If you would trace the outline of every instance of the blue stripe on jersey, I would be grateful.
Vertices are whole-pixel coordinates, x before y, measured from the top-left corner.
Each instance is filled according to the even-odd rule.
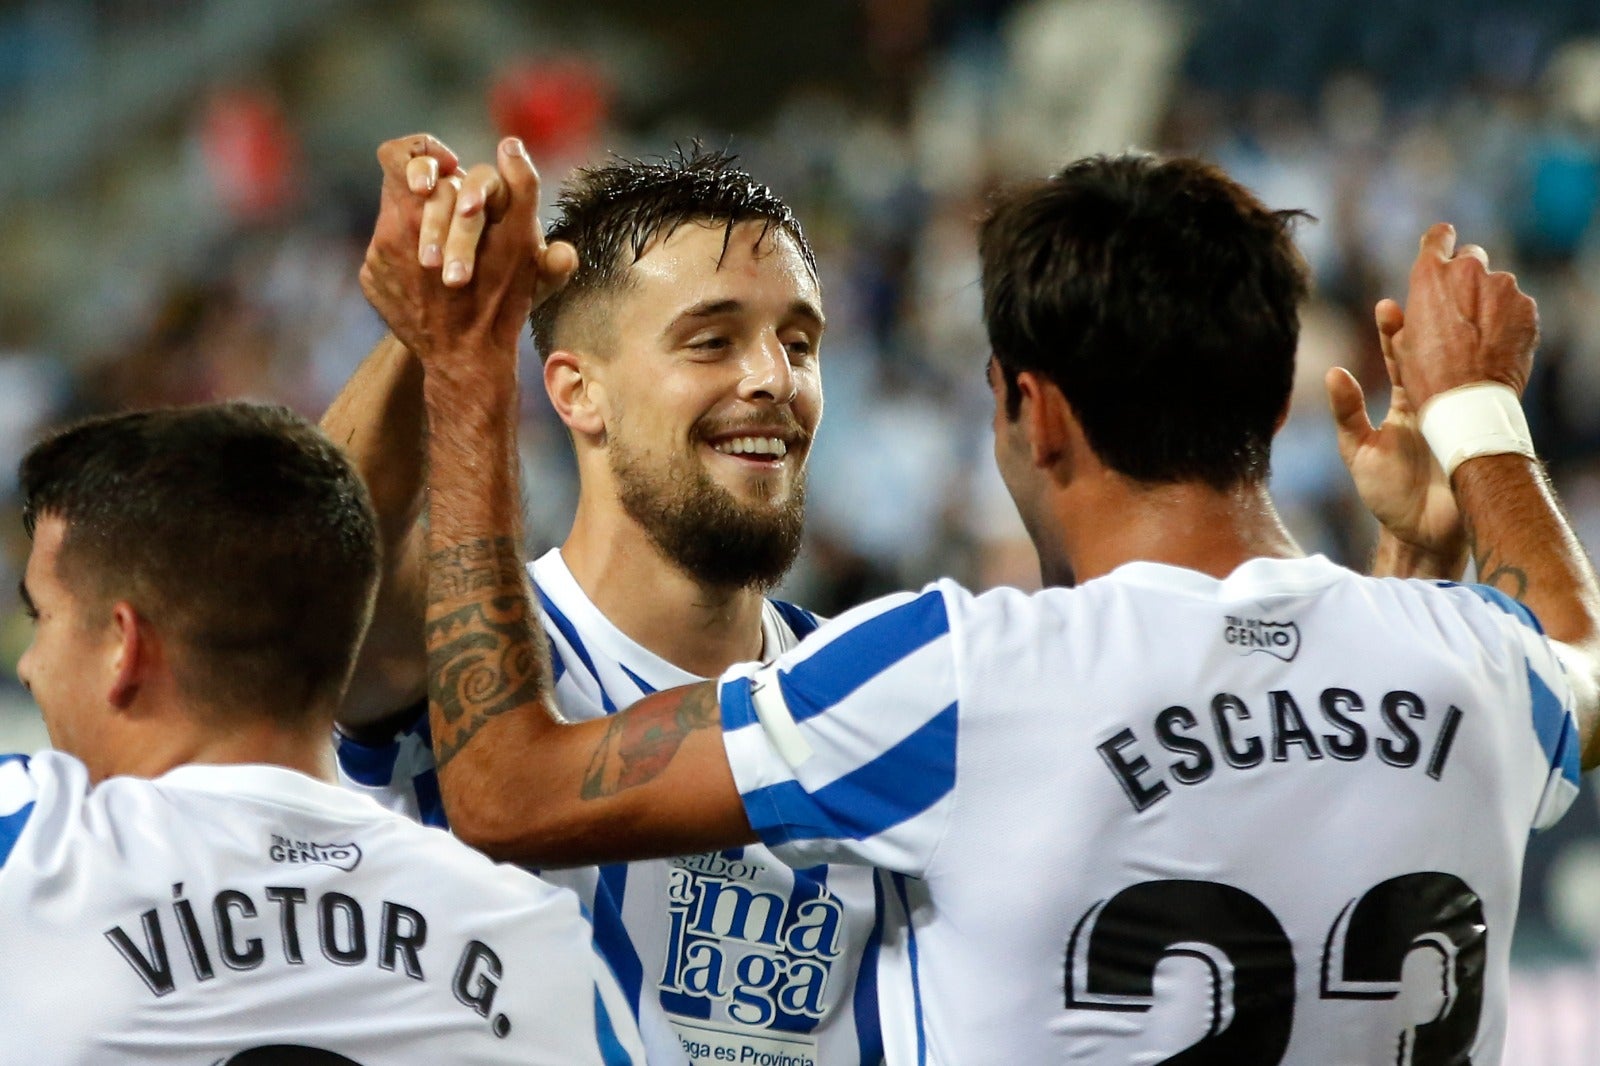
[[[1534,614],[1523,604],[1495,588],[1481,584],[1460,584],[1449,582],[1438,582],[1443,587],[1461,587],[1475,594],[1488,604],[1497,607],[1523,624],[1543,635],[1544,630]]]
[[[4,866],[9,857],[35,808],[35,802],[29,801],[17,810],[0,818],[0,867]]]
[[[593,911],[594,945],[610,966],[633,1013],[638,1016],[644,968],[621,919],[622,900],[625,893],[628,867],[625,863],[599,866]]]
[[[342,769],[353,780],[368,787],[385,787],[390,786],[400,747],[398,738],[382,745],[370,745],[339,733],[336,742],[336,757]]]
[[[874,875],[874,921],[860,959],[853,996],[853,1010],[857,1031],[859,1061],[863,1064],[880,1063],[884,1054],[878,1001],[878,962],[885,920],[883,891],[880,878]]]
[[[552,646],[549,649],[551,658],[552,668],[551,686],[558,683],[566,671],[566,667],[563,659],[556,647]]]
[[[893,665],[949,632],[949,619],[942,594],[934,589],[909,602],[863,621],[778,676],[779,683],[790,712],[797,722],[820,714]]]
[[[593,662],[572,623],[556,607],[542,589],[537,589],[542,608],[546,616],[567,641],[582,663],[599,686],[603,709],[608,714],[618,709],[605,689]]]
[[[652,694],[657,690],[631,670],[624,664],[618,662],[618,665],[623,671],[640,689],[641,696]]]
[[[1553,768],[1560,768],[1562,775],[1576,787],[1580,782],[1579,747],[1573,721],[1559,699],[1530,664],[1527,671],[1530,690],[1533,725],[1543,750]]]
[[[633,1066],[633,1058],[622,1045],[616,1034],[597,984],[594,997],[596,1034],[597,1041],[604,1066]]]
[[[815,615],[791,603],[773,599],[768,601],[775,607],[797,640],[801,640],[817,629],[821,623]]]
[[[769,846],[805,839],[863,840],[882,832],[928,809],[954,787],[958,728],[958,703],[953,703],[905,739],[858,769],[811,793],[794,780],[750,791],[743,796],[752,826]]]
[[[718,694],[720,714],[724,733],[730,733],[738,729],[758,723],[751,696],[752,686],[749,678],[739,677],[721,686]]]
[[[917,1063],[921,1066],[926,1064],[926,1042],[920,986],[920,977],[918,965],[918,951],[912,914],[908,899],[905,875],[893,872],[892,877],[906,924],[907,945],[913,997],[914,1015],[917,1037]]]
[[[436,769],[430,768],[415,775],[412,782],[418,805],[419,819],[422,824],[432,827],[448,829],[448,821],[443,804]]]

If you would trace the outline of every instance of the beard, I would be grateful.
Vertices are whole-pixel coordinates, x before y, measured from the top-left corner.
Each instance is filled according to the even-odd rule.
[[[613,439],[609,457],[624,509],[668,559],[703,585],[726,588],[747,588],[765,591],[776,585],[794,562],[801,544],[805,489],[805,469],[798,471],[787,500],[777,504],[766,498],[754,505],[743,503],[711,477],[695,458],[676,460],[665,467],[652,468],[640,457]],[[763,484],[760,492],[769,497],[771,489]]]

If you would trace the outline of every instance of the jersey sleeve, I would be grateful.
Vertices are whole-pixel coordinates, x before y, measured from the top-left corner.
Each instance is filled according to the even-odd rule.
[[[385,808],[427,825],[442,828],[447,826],[431,744],[427,703],[422,701],[392,739],[382,743],[366,743],[336,732],[334,740],[339,780],[345,786],[369,796]]]
[[[1579,793],[1581,745],[1575,714],[1575,697],[1558,654],[1532,612],[1524,605],[1496,589],[1485,585],[1459,585],[1501,613],[1515,655],[1520,655],[1526,676],[1527,692],[1524,707],[1544,758],[1545,785],[1531,825],[1534,830],[1546,829],[1560,819]]]
[[[748,664],[730,669],[719,682],[725,749],[752,828],[785,862],[802,867],[830,861],[872,865],[915,876],[923,875],[946,829],[956,778],[960,702],[947,596],[937,585],[919,594],[897,594],[863,605],[831,622],[768,665]]]

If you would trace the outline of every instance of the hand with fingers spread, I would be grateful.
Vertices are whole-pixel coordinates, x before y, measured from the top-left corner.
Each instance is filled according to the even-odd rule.
[[[515,352],[517,338],[532,307],[562,286],[576,266],[576,251],[561,242],[547,248],[536,215],[540,179],[519,140],[502,141],[496,166],[482,164],[463,172],[455,155],[433,137],[418,135],[386,142],[377,152],[384,176],[380,213],[360,276],[364,292],[399,340],[427,366],[449,352]],[[494,278],[480,277],[492,258]]]
[[[1388,412],[1377,428],[1370,423],[1361,386],[1347,370],[1333,367],[1324,379],[1335,422],[1339,450],[1363,504],[1380,521],[1385,535],[1393,538],[1413,554],[1426,557],[1405,567],[1403,576],[1458,577],[1465,566],[1467,551],[1466,528],[1449,483],[1421,433],[1417,411],[1406,388],[1399,383],[1392,339],[1404,326],[1404,314],[1396,302],[1384,299],[1374,312],[1391,385]],[[1379,559],[1395,557],[1381,545]]]
[[[1520,396],[1526,386],[1539,333],[1537,310],[1533,300],[1520,291],[1513,274],[1489,271],[1487,253],[1475,244],[1457,248],[1454,228],[1441,222],[1425,232],[1410,277],[1410,286],[1403,320],[1389,335],[1399,376],[1396,381],[1405,385],[1410,402],[1419,413],[1430,399],[1455,387],[1486,382],[1505,385]]]

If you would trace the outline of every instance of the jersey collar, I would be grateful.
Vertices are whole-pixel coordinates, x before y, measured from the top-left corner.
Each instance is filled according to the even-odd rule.
[[[266,764],[189,764],[177,767],[154,779],[155,785],[197,792],[212,793],[233,798],[245,797],[328,814],[370,818],[375,810],[381,810],[370,798],[334,784],[322,781],[286,767]]]
[[[1273,595],[1302,594],[1326,587],[1350,572],[1319,554],[1299,559],[1258,558],[1247,560],[1222,580],[1194,570],[1150,561],[1137,561],[1124,564],[1100,579],[1135,587],[1182,593],[1225,601],[1249,600]]]

